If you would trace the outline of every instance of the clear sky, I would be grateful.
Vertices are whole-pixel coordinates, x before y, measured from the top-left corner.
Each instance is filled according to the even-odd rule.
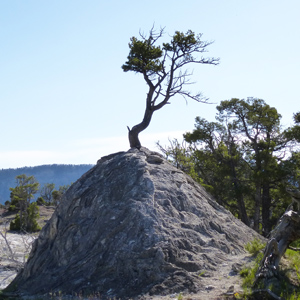
[[[154,23],[157,28],[162,27],[171,35],[177,30],[185,32],[189,29],[197,33],[203,33],[203,40],[215,42],[208,49],[208,56],[220,57],[220,64],[216,66],[195,65],[193,79],[196,83],[192,88],[201,92],[215,104],[210,105],[193,102],[186,103],[183,98],[174,98],[171,104],[156,112],[149,127],[139,135],[144,146],[157,151],[155,144],[158,140],[165,145],[169,138],[181,138],[183,132],[194,130],[194,118],[199,115],[213,122],[216,112],[215,106],[221,101],[236,98],[258,97],[265,100],[268,105],[276,107],[282,117],[282,124],[288,126],[292,124],[293,113],[299,111],[300,29],[300,0],[210,0],[162,1],[112,0],[108,1],[94,0],[53,0],[49,1],[27,0],[0,0],[0,117],[1,131],[0,168],[11,168],[59,163],[72,164],[95,163],[101,156],[128,149],[127,126],[132,127],[141,121],[143,117],[147,88],[140,75],[122,71],[121,66],[125,62],[129,51],[128,44],[130,37],[139,35],[139,30],[147,33]]]

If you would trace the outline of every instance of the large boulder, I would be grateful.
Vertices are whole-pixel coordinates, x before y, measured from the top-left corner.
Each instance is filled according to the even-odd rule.
[[[199,185],[183,172],[175,168],[157,153],[142,148],[114,154],[101,158],[95,166],[70,187],[61,203],[37,239],[25,267],[6,290],[21,295],[40,295],[51,292],[59,292],[63,294],[97,294],[110,298],[120,298],[135,297],[146,293],[155,294],[165,294],[181,291],[197,292],[202,286],[200,274],[206,271],[215,270],[231,256],[244,252],[244,244],[255,237],[255,232],[246,226],[221,206]]]

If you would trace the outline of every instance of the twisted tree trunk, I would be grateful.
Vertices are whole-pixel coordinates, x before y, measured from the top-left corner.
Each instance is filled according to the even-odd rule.
[[[166,104],[169,103],[166,101],[170,98],[169,97],[165,97],[164,101],[163,101],[157,105],[153,105],[155,104],[155,99],[153,100],[154,93],[156,88],[149,80],[146,80],[149,86],[149,90],[147,96],[146,103],[146,107],[144,115],[142,122],[132,127],[132,129],[131,129],[127,126],[129,132],[128,135],[130,146],[130,148],[135,148],[139,149],[141,148],[141,144],[138,136],[140,132],[141,132],[146,129],[149,125],[151,121],[153,113],[157,110],[161,108]]]
[[[289,246],[293,241],[300,239],[300,216],[299,212],[288,210],[280,219],[276,227],[272,232],[269,240],[266,246],[263,259],[261,260],[260,265],[256,274],[256,279],[254,284],[254,288],[262,288],[262,287],[266,290],[277,280],[279,273],[279,264],[282,257]]]
[[[149,125],[154,111],[153,110],[151,106],[152,105],[147,105],[146,108],[143,120],[142,122],[136,125],[131,129],[128,127],[127,127],[129,132],[128,135],[130,146],[130,148],[135,148],[139,149],[141,148],[141,144],[138,136],[140,132],[141,132],[146,129]]]

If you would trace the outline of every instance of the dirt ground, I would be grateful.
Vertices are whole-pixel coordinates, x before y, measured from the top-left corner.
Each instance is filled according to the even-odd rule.
[[[51,206],[38,206],[39,208],[39,214],[40,216],[38,222],[42,228],[51,217],[55,209],[55,207]],[[4,223],[8,223],[15,218],[16,214],[12,212],[8,212],[6,209],[2,208],[0,208],[0,225]]]

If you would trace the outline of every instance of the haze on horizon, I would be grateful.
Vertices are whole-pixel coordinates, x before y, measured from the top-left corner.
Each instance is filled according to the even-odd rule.
[[[287,127],[292,124],[293,113],[299,111],[298,87],[300,63],[298,58],[300,45],[300,20],[298,16],[300,4],[297,0],[279,1],[241,1],[237,0],[189,1],[183,3],[177,0],[170,2],[152,1],[150,5],[142,5],[137,0],[104,2],[95,0],[80,1],[73,0],[43,2],[25,1],[0,1],[0,36],[2,43],[0,51],[0,119],[2,130],[0,154],[0,168],[12,168],[60,163],[67,164],[94,164],[102,156],[115,152],[128,150],[127,126],[131,127],[140,122],[143,116],[147,87],[139,74],[124,73],[121,68],[129,52],[128,45],[130,37],[138,35],[140,30],[147,33],[154,23],[157,28],[164,27],[166,32],[171,35],[177,30],[185,32],[189,29],[197,33],[203,33],[203,40],[215,41],[208,49],[207,56],[220,57],[220,66],[195,66],[193,81],[197,83],[190,88],[202,92],[213,104],[209,105],[190,101],[187,105],[183,98],[175,98],[171,104],[156,113],[150,125],[140,136],[143,145],[156,151],[155,143],[159,140],[165,145],[172,138],[181,139],[182,133],[193,130],[195,117],[200,116],[213,122],[216,112],[215,108],[220,101],[235,98],[257,97],[265,100],[270,106],[274,106],[283,117],[282,124]]]

